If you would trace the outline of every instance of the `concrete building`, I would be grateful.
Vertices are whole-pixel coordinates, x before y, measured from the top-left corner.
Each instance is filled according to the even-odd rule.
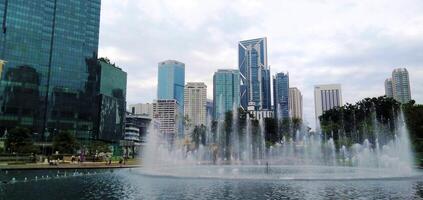
[[[392,71],[392,86],[393,96],[396,101],[403,103],[408,103],[411,99],[411,92],[410,85],[409,76],[408,72],[406,68],[398,68]]]
[[[338,106],[343,106],[342,99],[341,84],[327,84],[325,85],[316,85],[314,89],[315,112],[315,115],[316,123],[319,124],[319,116],[320,116],[326,111]]]
[[[291,88],[289,88],[289,109],[290,117],[292,118],[303,119],[303,98],[301,93],[299,89],[295,87]]]
[[[385,81],[385,94],[388,98],[389,97],[393,98],[393,91],[392,82],[392,78],[387,78]]]
[[[240,75],[240,98],[241,106],[246,110],[271,110],[271,99],[270,76],[270,70],[268,65],[267,56],[267,38],[263,37],[265,38],[260,38],[242,41],[239,42],[238,47],[238,64]],[[250,106],[254,107],[254,109],[249,109]]]
[[[277,73],[273,78],[273,88],[274,95],[273,93],[274,103],[274,107],[276,115],[275,116],[279,119],[289,118],[289,74],[287,73]]]
[[[215,120],[222,119],[227,111],[231,111],[235,108],[238,108],[240,105],[240,93],[239,95],[240,87],[240,74],[238,70],[224,69],[220,69],[214,73],[213,80],[213,117]]]
[[[133,104],[128,106],[128,110],[131,114],[136,115],[141,115],[146,116],[152,118],[153,116],[153,104],[151,103],[140,103],[136,104]]]
[[[156,120],[159,125],[158,129],[159,131],[162,135],[164,137],[170,141],[174,141],[175,137],[182,132],[183,132],[183,126],[180,126],[181,123],[178,121],[182,118],[179,117],[179,108],[178,101],[174,99],[159,99],[161,100],[156,100],[153,104],[153,119]]]
[[[185,86],[184,92],[185,90],[184,99],[185,116],[188,120],[190,125],[194,126],[201,125],[206,125],[207,113],[207,86],[202,82],[188,82]]]

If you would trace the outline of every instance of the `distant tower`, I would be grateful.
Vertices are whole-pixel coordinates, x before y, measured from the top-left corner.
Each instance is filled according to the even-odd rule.
[[[392,71],[392,86],[393,96],[396,101],[403,103],[407,103],[411,100],[411,96],[410,85],[409,76],[408,72],[406,68],[398,68]]]
[[[239,42],[238,48],[239,64],[239,69],[241,82],[240,89],[241,101],[241,105],[246,111],[249,106],[254,107],[254,110],[266,110],[271,109],[271,100],[270,77],[270,72],[267,61],[267,40],[264,36],[264,38],[260,38],[242,41]]]
[[[288,73],[277,73],[273,78],[274,105],[275,115],[276,117],[281,119],[288,118],[289,116],[289,77]]]
[[[303,98],[301,93],[299,89],[295,87],[291,88],[289,88],[289,105],[290,117],[293,118],[301,119],[304,117],[302,116],[303,110]]]
[[[320,116],[326,111],[331,109],[335,107],[342,106],[342,98],[341,85],[339,84],[330,84],[326,85],[316,85],[314,89],[315,111],[316,124],[317,123],[319,123],[319,116]]]
[[[185,86],[184,103],[185,111],[185,117],[186,117],[190,120],[190,124],[194,126],[201,125],[206,125],[207,109],[207,86],[202,82],[188,82]]]
[[[177,101],[176,105],[178,105],[178,130],[180,131],[177,135],[181,137],[183,135],[184,109],[184,97],[185,75],[185,64],[181,62],[173,60],[166,60],[158,64],[158,76],[157,99],[160,100],[166,100],[173,99]]]
[[[231,111],[235,108],[238,108],[240,105],[240,98],[239,91],[240,83],[239,85],[240,79],[240,75],[238,70],[223,69],[219,69],[218,71],[214,73],[213,82],[213,116],[215,120],[221,119],[227,111]]]
[[[388,98],[389,97],[393,98],[393,91],[392,82],[392,78],[387,78],[385,81],[385,94]]]

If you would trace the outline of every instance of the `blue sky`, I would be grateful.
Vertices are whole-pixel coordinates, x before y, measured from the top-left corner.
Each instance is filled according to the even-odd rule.
[[[291,1],[285,0],[267,0],[261,1],[233,0],[229,1],[217,0],[208,1],[186,0],[102,0],[99,55],[108,57],[128,73],[128,83],[127,100],[128,104],[146,102],[152,102],[156,95],[157,75],[157,63],[167,59],[176,59],[186,64],[186,81],[204,81],[208,86],[208,97],[212,99],[212,75],[219,68],[237,68],[237,41],[259,37],[268,37],[268,61],[271,66],[271,73],[290,72],[290,86],[300,88],[304,98],[304,114],[307,121],[312,122],[314,115],[313,86],[317,84],[338,83],[342,84],[344,102],[353,103],[365,97],[379,96],[384,94],[384,79],[390,76],[393,69],[397,67],[406,67],[410,74],[412,97],[419,103],[423,103],[423,0],[383,0],[361,1],[302,0]]]

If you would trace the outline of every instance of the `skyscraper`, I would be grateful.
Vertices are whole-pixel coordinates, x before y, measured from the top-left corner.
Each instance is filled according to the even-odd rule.
[[[392,71],[392,86],[393,96],[396,101],[403,103],[408,103],[411,99],[411,94],[409,76],[408,72],[406,68],[398,68]]]
[[[316,122],[318,125],[319,121],[319,116],[320,116],[326,111],[338,106],[342,106],[342,98],[341,85],[339,84],[328,84],[326,85],[316,85],[314,89],[315,111]]]
[[[100,12],[100,0],[77,0],[69,1],[43,0],[19,1],[2,0],[0,4],[0,17],[2,24],[0,35],[0,60],[7,61],[2,71],[0,89],[0,132],[18,126],[27,127],[43,139],[49,139],[59,130],[69,130],[78,137],[90,137],[95,129],[95,119],[98,113],[98,101],[95,100],[98,92],[98,81],[95,81],[99,72],[97,66],[88,64],[97,62]]]
[[[288,118],[289,116],[289,77],[288,73],[277,73],[273,78],[273,84],[274,90],[273,88],[274,93],[273,98],[274,96],[274,104],[275,116],[280,119]]]
[[[292,118],[303,119],[303,98],[301,93],[299,89],[295,87],[291,88],[289,88],[289,107],[290,117]]]
[[[388,98],[389,97],[393,98],[393,91],[392,82],[392,78],[387,78],[385,81],[385,94]]]
[[[239,93],[240,81],[240,75],[238,70],[223,69],[219,69],[218,71],[214,73],[213,82],[213,115],[215,120],[222,119],[224,116],[225,112],[230,111],[239,107],[240,105],[240,97]]]
[[[202,82],[188,82],[185,86],[185,92],[184,96],[185,98],[184,103],[185,111],[185,115],[188,119],[190,124],[194,126],[201,125],[206,125],[207,109],[207,86]]]
[[[184,97],[185,75],[185,64],[181,62],[173,60],[166,60],[158,64],[158,87],[157,96],[158,100],[164,100],[173,99],[177,101],[178,109],[178,117],[180,118],[178,121],[179,131],[178,136],[182,137],[183,133],[184,103]]]
[[[267,57],[267,38],[259,38],[255,39],[240,41],[238,45],[238,50],[239,60],[238,60],[241,84],[240,87],[241,105],[246,111],[250,105],[255,110],[265,110],[271,108],[270,75],[270,70],[268,66]]]

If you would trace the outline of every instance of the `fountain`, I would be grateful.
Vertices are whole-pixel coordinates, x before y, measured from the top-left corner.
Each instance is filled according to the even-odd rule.
[[[196,178],[254,179],[309,180],[372,179],[410,177],[421,175],[414,168],[408,133],[402,112],[398,117],[394,136],[382,143],[380,138],[384,133],[375,120],[374,140],[365,139],[360,143],[336,146],[333,134],[311,133],[302,128],[290,136],[284,136],[280,141],[271,145],[267,144],[265,139],[266,133],[264,120],[252,120],[247,113],[244,119],[238,118],[237,109],[234,109],[231,122],[228,126],[223,119],[218,120],[213,132],[212,124],[209,120],[206,135],[206,144],[200,144],[196,150],[186,143],[169,144],[163,135],[151,127],[144,153],[143,166],[140,172],[146,175]],[[337,133],[339,138],[346,138],[345,133]],[[239,123],[245,123],[244,128]]]

